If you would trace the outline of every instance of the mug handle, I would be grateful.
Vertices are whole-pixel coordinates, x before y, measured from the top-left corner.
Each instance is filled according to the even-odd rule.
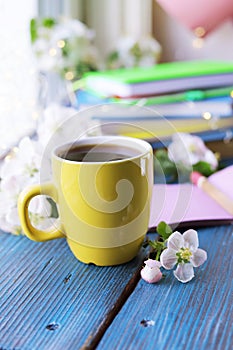
[[[18,200],[18,211],[21,225],[24,232],[27,237],[32,240],[39,242],[51,240],[53,239],[65,237],[65,236],[60,229],[51,228],[47,230],[40,230],[36,228],[32,225],[29,217],[29,213],[28,209],[30,200],[34,197],[38,195],[47,195],[51,197],[56,203],[57,199],[57,192],[55,186],[51,183],[46,183],[38,185],[32,185],[24,189],[20,194]]]

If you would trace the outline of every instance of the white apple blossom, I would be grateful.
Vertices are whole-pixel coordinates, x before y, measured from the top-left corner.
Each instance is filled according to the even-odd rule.
[[[52,30],[50,28],[50,34],[51,42],[55,43],[62,38],[62,39],[66,39],[70,37],[89,37],[89,32],[87,27],[81,22],[75,20],[69,19],[69,20],[64,18],[55,25]]]
[[[117,43],[114,51],[110,53],[108,59],[109,67],[114,69],[124,67],[128,68],[137,66],[146,67],[152,66],[158,62],[161,54],[161,46],[157,40],[150,36],[144,37],[138,40],[130,36],[126,36],[119,39]]]
[[[42,147],[39,142],[33,141],[28,137],[24,137],[20,142],[18,147],[6,158],[1,168],[0,176],[2,180],[3,179],[8,178],[12,176],[20,176],[24,177],[26,184],[35,183],[36,179],[38,183],[39,176],[39,172],[42,154]]]
[[[192,229],[188,229],[183,235],[177,231],[173,232],[168,239],[167,243],[167,247],[162,253],[160,257],[160,261],[163,267],[168,270],[172,269],[177,263],[177,267],[174,273],[175,277],[181,282],[185,283],[191,280],[194,276],[194,271],[193,267],[197,267],[201,265],[206,261],[207,257],[207,252],[199,248],[198,249],[199,244],[198,235],[196,231]]]
[[[218,167],[218,162],[213,152],[206,147],[203,141],[200,137],[184,133],[177,133],[173,135],[171,144],[168,147],[168,156],[173,163],[182,164],[185,166],[190,167],[200,161],[203,161],[209,163],[213,171]]]
[[[29,207],[29,212],[30,218],[32,225],[39,229],[44,230],[48,228],[53,225],[56,220],[57,219],[51,218],[52,212],[52,207],[46,196],[40,195],[42,196],[37,196],[33,198],[30,202]]]
[[[24,175],[17,174],[16,176],[14,175],[5,178],[1,181],[0,200],[0,228],[6,232],[10,232],[14,234],[19,234],[23,233],[21,227],[19,218],[17,205],[18,197],[20,193],[27,185],[32,183],[31,179],[29,178],[26,179]],[[36,227],[40,229],[48,228],[54,221],[50,219],[52,211],[52,207],[51,205],[45,196],[35,196],[31,201],[29,205],[29,213],[32,224]]]
[[[161,274],[160,267],[162,266],[160,262],[152,259],[149,259],[144,262],[145,264],[145,265],[141,271],[141,276],[146,282],[151,283],[155,283],[159,281],[162,277],[162,272]]]
[[[11,176],[1,181],[0,200],[0,228],[6,232],[10,232],[14,234],[18,234],[21,233],[21,228],[17,210],[17,199],[19,194],[23,188],[25,184],[25,179],[20,176]]]
[[[37,66],[39,71],[48,72],[55,72],[64,77],[68,71],[73,78],[79,78],[83,73],[83,69],[86,71],[96,69],[98,65],[98,53],[96,48],[92,42],[95,35],[94,31],[90,29],[83,23],[75,19],[62,18],[56,19],[50,18],[50,23],[48,27],[45,23],[43,19],[36,18],[31,21],[34,23],[34,29],[32,38],[32,47],[36,60]]]
[[[37,134],[33,140],[28,137],[24,137],[20,142],[18,147],[14,147],[12,151],[5,158],[1,164],[0,171],[0,229],[14,234],[18,234],[22,233],[18,214],[17,205],[18,197],[21,191],[27,186],[40,183],[42,158],[44,155],[45,149],[50,139],[55,133],[58,134],[61,140],[65,140],[73,133],[77,134],[76,130],[63,130],[62,124],[77,113],[76,109],[61,106],[56,104],[50,104],[44,111],[44,117],[37,130]],[[33,225],[41,230],[55,224],[56,218],[52,218],[52,203],[44,196],[36,196],[30,201],[29,208],[30,219]],[[81,127],[80,122],[78,127]]]
[[[14,234],[18,234],[22,233],[18,214],[17,203],[20,192],[29,185],[39,183],[39,173],[42,154],[42,145],[37,141],[33,141],[27,137],[26,137],[21,140],[18,147],[9,155],[5,158],[0,171],[1,182],[0,183],[0,228],[5,231],[10,232]],[[29,214],[31,218],[32,224],[39,228],[46,227],[51,224],[48,221],[51,215],[52,206],[45,197],[37,196],[30,202],[29,209]]]

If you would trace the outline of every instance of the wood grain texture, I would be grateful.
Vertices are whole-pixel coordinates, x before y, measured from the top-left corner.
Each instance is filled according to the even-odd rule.
[[[61,239],[44,243],[33,242],[24,237],[18,237],[0,232],[0,257],[1,261],[0,274],[0,349],[11,350],[58,350],[63,349],[76,350],[82,348],[94,348],[96,344],[136,284],[139,278],[139,272],[143,259],[143,249],[140,255],[131,262],[122,266],[101,268],[93,265],[86,265],[79,262],[71,253],[65,241]]]
[[[195,278],[187,284],[182,284],[175,279],[171,271],[166,271],[166,277],[157,284],[151,285],[141,280],[107,331],[99,344],[98,349],[105,350],[114,349],[126,349],[181,350],[231,350],[233,346],[233,241],[233,226],[223,226],[218,228],[206,229],[199,229],[200,247],[206,250],[208,254],[208,259],[205,264],[195,270]]]

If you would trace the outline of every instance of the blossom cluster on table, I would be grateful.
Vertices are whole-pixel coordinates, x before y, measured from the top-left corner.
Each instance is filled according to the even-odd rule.
[[[190,229],[186,231],[182,234],[177,231],[173,232],[170,226],[164,222],[160,222],[158,225],[157,230],[159,238],[157,241],[149,241],[149,244],[156,253],[155,259],[150,258],[144,262],[145,264],[141,271],[141,276],[147,283],[158,283],[163,277],[161,270],[162,267],[166,270],[172,270],[176,265],[176,268],[173,273],[176,279],[182,283],[186,283],[190,281],[194,278],[194,269],[202,265],[207,259],[207,252],[199,247],[199,240],[197,231]]]
[[[23,234],[18,215],[17,204],[18,197],[21,191],[26,187],[32,184],[40,183],[40,172],[43,153],[48,142],[55,132],[63,122],[78,112],[74,109],[53,104],[44,110],[41,123],[38,125],[37,133],[34,138],[24,137],[20,142],[18,146],[13,148],[11,152],[6,156],[1,165],[0,170],[0,229],[13,234]],[[41,229],[44,229],[51,225],[56,218],[53,216],[54,208],[53,203],[44,196],[36,196],[31,201],[29,207],[29,213],[32,224]]]

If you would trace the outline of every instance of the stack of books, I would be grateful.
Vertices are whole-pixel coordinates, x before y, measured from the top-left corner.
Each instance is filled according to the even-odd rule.
[[[102,123],[104,132],[121,134],[143,138],[148,140],[157,148],[169,142],[173,132],[187,132],[201,136],[205,142],[211,142],[222,141],[233,132],[233,62],[213,61],[188,61],[182,62],[161,63],[151,67],[123,69],[87,73],[81,81],[82,89],[80,89],[80,81],[74,84],[74,89],[77,93],[78,102],[81,107],[102,104],[112,105],[103,113],[99,110],[95,111],[93,118]]]

